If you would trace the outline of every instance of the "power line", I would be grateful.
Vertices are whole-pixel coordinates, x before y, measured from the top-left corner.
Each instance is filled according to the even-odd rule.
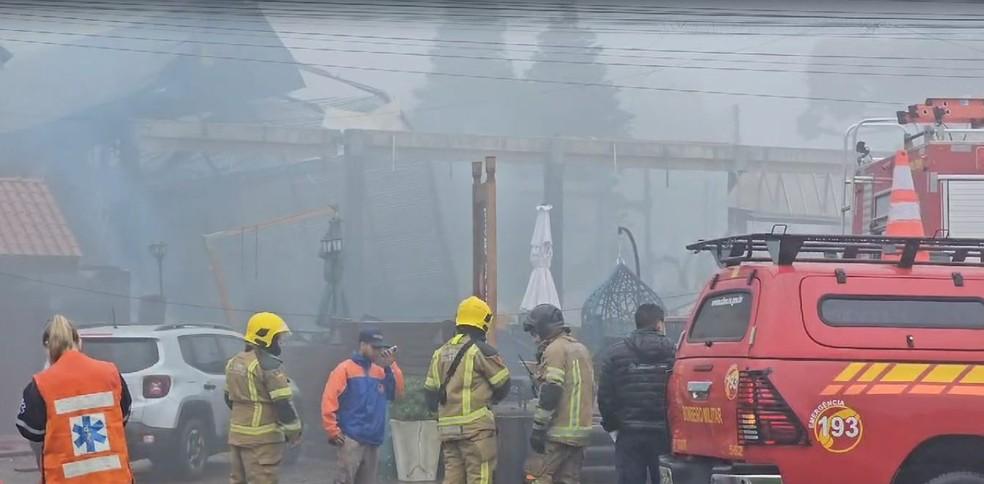
[[[218,14],[229,14],[233,12],[244,12],[248,14],[242,16],[257,16],[257,13],[301,16],[308,17],[319,14],[334,16],[373,13],[366,8],[380,7],[383,14],[398,17],[408,15],[433,18],[433,13],[425,10],[441,10],[440,17],[479,19],[531,19],[542,20],[544,14],[576,12],[580,16],[585,13],[598,15],[590,19],[600,18],[617,23],[649,22],[655,17],[684,16],[706,24],[706,17],[784,19],[840,20],[870,23],[870,19],[858,18],[857,14],[864,12],[836,10],[804,11],[793,10],[748,8],[690,7],[683,8],[673,7],[650,6],[642,10],[618,10],[609,8],[602,10],[579,9],[576,4],[573,9],[558,5],[554,8],[504,8],[457,4],[427,5],[417,2],[410,4],[398,2],[292,2],[272,1],[250,6],[243,5],[195,4],[160,5],[161,8],[180,7],[186,12]],[[878,12],[877,21],[930,20],[952,23],[980,22],[984,17],[967,14],[944,16],[932,16],[894,12]],[[146,6],[146,4],[102,1],[91,1],[82,6],[62,0],[54,0],[46,3],[61,7],[90,7],[94,5],[120,5],[130,7]],[[605,14],[628,14],[635,16],[606,18]],[[530,12],[530,15],[518,15],[514,12]],[[13,3],[13,5],[37,5],[28,3]],[[482,13],[459,13],[455,12],[477,11]],[[278,6],[271,8],[263,4]]]
[[[741,63],[753,62],[783,65],[806,65],[862,67],[910,67],[913,60],[923,60],[965,62],[984,62],[984,58],[947,57],[869,56],[856,55],[820,54],[816,55],[766,52],[752,52],[742,53],[718,50],[662,49],[619,48],[615,46],[615,50],[637,51],[681,54],[757,56],[783,58],[815,57],[829,59],[884,60],[905,60],[907,65],[854,64],[848,63],[827,63],[812,61],[808,63],[787,63],[749,59],[739,59]],[[482,59],[512,61],[526,61],[526,59],[456,55],[448,54],[393,51],[375,51],[275,44],[262,44],[239,42],[210,41],[193,39],[180,39],[121,36],[127,39],[170,42],[207,43],[222,45],[245,46],[265,48],[286,48],[305,50],[330,51],[440,57],[451,57],[467,59]],[[406,41],[432,42],[428,39],[411,37],[364,35],[326,34],[343,38],[374,39],[387,39],[395,42],[364,42],[369,44],[396,45],[407,47]],[[611,54],[603,52],[604,47],[589,48],[596,55],[604,57],[650,59],[681,60],[716,62],[731,62],[727,60],[684,58],[669,56]],[[516,43],[473,41],[478,44],[487,44],[545,48],[580,48],[577,46],[528,43]],[[108,36],[108,34],[97,34],[27,29],[8,29],[3,30],[30,33],[39,33],[63,35],[96,36]],[[46,19],[40,21],[64,24],[66,20],[101,20],[72,17],[58,17],[50,20]],[[566,63],[587,63],[584,61],[568,61],[561,59],[548,61]],[[518,52],[532,53],[541,52],[538,50]],[[635,64],[627,63],[621,65],[638,66]],[[80,25],[92,25],[87,22]],[[184,34],[188,31],[178,30]],[[460,50],[464,47],[453,47]],[[597,64],[609,64],[603,62]]]
[[[588,30],[595,32],[652,34],[681,34],[680,32],[649,29],[607,28],[592,27],[588,28],[574,28],[566,29],[553,25],[552,30],[563,32],[581,32]],[[813,25],[800,23],[787,25],[767,24],[754,25],[746,23],[738,26],[751,27],[772,27],[801,29],[807,27],[850,28],[865,28],[868,24],[838,26],[830,24]],[[122,4],[114,2],[88,2],[87,7],[101,4],[117,6],[121,5],[128,6],[133,8],[116,8],[99,6],[98,11],[119,11],[130,14],[134,13],[134,9],[147,6],[143,4]],[[704,32],[690,31],[685,34],[718,35],[771,35],[800,36],[796,33],[779,34],[754,32],[722,32],[717,30]],[[165,14],[174,13],[209,14],[199,6],[198,9],[144,10],[145,13]],[[959,29],[963,27],[951,24],[924,24],[906,25],[910,27]],[[710,23],[724,26],[728,22],[709,22],[704,18],[690,21],[674,21],[675,24],[686,24],[705,25]],[[448,26],[447,22],[435,20],[428,15],[428,19],[419,19],[414,23],[404,27],[415,28],[420,24],[429,24],[440,23]],[[267,17],[276,17],[276,15],[260,15],[256,12],[252,15],[239,15],[239,17],[246,17],[259,19],[249,23],[259,23],[268,24]],[[57,5],[53,7],[40,7],[34,4],[27,3],[5,2],[5,6],[59,9]],[[360,11],[363,21],[373,21],[391,23],[392,19],[383,21],[375,20],[379,15],[366,14]],[[467,25],[467,31],[482,30],[496,30],[481,27],[481,22],[460,25]],[[512,28],[515,31],[540,32],[539,28],[533,30]],[[296,16],[306,21],[310,21],[313,15]],[[332,12],[331,17],[336,18],[342,17],[341,12]],[[63,10],[68,7],[80,7],[77,5],[60,5]],[[976,31],[978,27],[967,27]],[[870,36],[862,36],[862,38],[872,38]],[[191,18],[196,21],[201,18]]]
[[[446,103],[425,108],[415,108],[414,113],[427,112],[435,112],[463,106],[473,106],[492,103],[500,103],[504,100],[491,97],[480,99],[471,99]],[[324,120],[334,120],[352,118],[358,118],[375,115],[399,115],[403,111],[398,110],[394,111],[383,111],[375,113],[360,113],[349,115],[339,115],[323,117]],[[552,95],[562,91],[578,88],[580,86],[562,86],[557,88],[539,89],[532,93],[532,95]],[[778,39],[771,39],[751,44],[733,51],[737,53],[750,49],[761,48],[769,44],[779,41]],[[651,75],[653,71],[613,77],[613,80],[624,80]],[[86,121],[97,118],[89,116],[73,115],[57,119],[61,120]],[[14,113],[7,111],[6,114],[12,114],[20,116],[39,116],[34,112]],[[517,99],[508,99],[504,101],[510,103],[517,102]],[[288,121],[281,119],[280,121]]]
[[[79,21],[86,25],[96,22],[127,26],[169,27],[178,29],[164,31],[187,32],[213,32],[213,35],[260,36],[268,39],[271,35],[282,36],[300,36],[307,40],[311,38],[328,39],[373,39],[393,41],[403,45],[409,41],[436,44],[450,44],[459,49],[481,46],[485,49],[504,47],[528,47],[538,49],[573,49],[590,52],[601,52],[606,50],[630,52],[682,53],[689,54],[758,56],[781,57],[815,57],[832,59],[883,60],[898,60],[910,62],[916,60],[979,62],[984,61],[984,58],[948,57],[870,56],[845,54],[806,54],[763,52],[738,53],[722,50],[667,49],[611,46],[583,46],[562,44],[519,42],[491,41],[464,39],[457,40],[417,37],[330,33],[311,31],[257,29],[208,25],[197,25],[71,16],[46,15],[22,13],[9,13],[6,17],[35,18],[50,22]],[[624,54],[599,54],[607,56],[630,57]]]
[[[289,1],[272,0],[261,2],[261,9],[263,4],[286,5],[336,5],[365,7],[372,6],[389,8],[393,7],[456,10],[519,11],[527,11],[536,13],[566,11],[573,8],[579,13],[599,14],[612,13],[634,13],[640,15],[665,14],[692,15],[706,15],[710,12],[716,12],[722,15],[736,15],[747,16],[746,12],[754,12],[758,15],[817,18],[816,14],[846,14],[855,16],[861,13],[878,13],[880,18],[893,18],[889,15],[903,15],[905,19],[935,19],[939,18],[921,13],[879,11],[875,12],[864,12],[845,10],[821,10],[753,8],[749,7],[729,8],[698,6],[666,6],[647,4],[634,8],[626,6],[613,6],[609,4],[586,4],[581,2],[565,3],[550,3],[538,2],[534,7],[525,2],[496,2],[492,4],[478,4],[458,1],[442,2],[423,2],[417,1],[412,4],[393,2],[384,3],[358,2],[335,3],[318,0],[300,1]],[[980,6],[973,2],[951,2],[950,5],[961,4],[975,6]],[[965,17],[944,17],[940,19],[961,18]],[[833,17],[837,18],[853,18],[851,17]],[[786,13],[792,11],[797,13]]]
[[[377,72],[442,76],[463,78],[577,86],[695,94],[735,96],[776,99],[857,103],[861,103],[898,106],[906,103],[898,101],[887,101],[815,96],[804,96],[697,89],[691,88],[677,88],[615,84],[609,83],[509,77],[499,76],[400,69],[383,67],[363,66],[317,63],[306,63],[295,61],[201,54],[120,47],[102,46],[8,38],[0,38],[0,41],[55,46],[91,49],[121,52],[175,56],[288,65],[300,65]]]
[[[121,40],[134,40],[156,42],[170,42],[209,45],[218,45],[238,47],[279,48],[323,52],[358,53],[362,54],[406,56],[428,58],[432,57],[490,61],[523,62],[533,62],[579,65],[598,65],[620,67],[663,69],[701,70],[743,72],[790,74],[812,74],[875,77],[904,77],[954,79],[979,79],[981,76],[970,74],[945,74],[922,71],[914,72],[848,72],[810,69],[793,71],[777,68],[725,66],[674,65],[670,64],[586,61],[544,58],[528,59],[488,56],[422,53],[418,52],[384,51],[375,50],[264,44],[186,39],[173,39],[126,35],[69,32],[23,29],[0,28],[0,31],[32,34],[59,35],[103,38]],[[969,68],[974,71],[982,68]],[[883,66],[888,68],[902,66]]]

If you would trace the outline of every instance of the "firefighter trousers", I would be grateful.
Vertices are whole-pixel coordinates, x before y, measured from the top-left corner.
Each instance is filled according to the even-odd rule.
[[[231,465],[230,484],[277,484],[279,477],[279,467],[285,447],[285,443],[273,443],[248,446],[238,446],[230,445],[230,459]]]
[[[442,446],[444,461],[444,484],[492,484],[494,471],[497,463],[497,439],[494,431],[483,431],[471,437],[460,439],[443,441]]]
[[[545,452],[542,454],[532,453],[528,459],[525,467],[527,484],[581,484],[581,472],[584,455],[584,448],[567,445],[555,442],[547,442],[545,446]]]

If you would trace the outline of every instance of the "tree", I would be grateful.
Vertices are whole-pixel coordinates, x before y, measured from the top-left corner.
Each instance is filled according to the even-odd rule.
[[[414,92],[419,103],[410,112],[410,123],[416,130],[434,132],[503,135],[510,134],[511,118],[508,105],[503,102],[503,96],[512,88],[515,81],[492,79],[481,79],[429,74],[425,85]],[[430,50],[433,72],[512,78],[514,74],[511,61],[505,59],[504,34],[507,26],[494,8],[484,20],[480,28],[467,30],[467,26],[449,16],[438,29],[434,47]],[[482,57],[482,59],[471,59],[463,57]],[[468,44],[461,44],[461,40],[468,40]]]
[[[562,85],[527,82],[523,90],[522,102],[516,105],[524,113],[518,117],[524,132],[519,134],[531,136],[567,136],[610,138],[627,137],[632,116],[619,107],[618,88],[600,86],[594,87]],[[593,84],[606,84],[606,66],[597,62],[599,50],[596,45],[594,33],[578,24],[578,19],[575,7],[571,4],[559,8],[555,18],[549,19],[547,28],[538,37],[539,49],[533,58],[533,64],[524,76],[528,79],[559,80]],[[572,61],[572,63],[548,62],[557,59]],[[572,47],[558,48],[559,44]]]

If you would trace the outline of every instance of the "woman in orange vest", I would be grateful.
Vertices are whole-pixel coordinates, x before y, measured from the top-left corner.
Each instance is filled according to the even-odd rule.
[[[124,427],[129,414],[131,399],[125,382],[114,364],[93,359],[82,353],[80,336],[68,319],[60,315],[55,315],[45,331],[43,340],[48,352],[50,366],[34,376],[32,382],[25,388],[16,424],[21,434],[31,442],[43,442],[42,457],[42,482],[47,484],[74,483],[132,483],[133,479],[130,467]]]

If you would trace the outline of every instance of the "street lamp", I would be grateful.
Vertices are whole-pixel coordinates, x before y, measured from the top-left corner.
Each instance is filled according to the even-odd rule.
[[[163,266],[163,261],[167,252],[167,244],[163,242],[157,242],[149,245],[148,248],[152,256],[157,260],[158,268],[159,290],[159,296],[162,302],[164,299]]]
[[[343,263],[342,254],[344,247],[342,235],[341,220],[337,215],[330,220],[328,230],[320,242],[319,257],[324,260],[324,270],[325,290],[319,307],[319,323],[330,328],[333,335],[337,336],[334,331],[334,322],[337,317],[347,317],[348,309],[342,285]]]
[[[323,259],[334,258],[339,257],[343,249],[343,242],[341,232],[340,218],[334,217],[330,221],[328,230],[325,235],[321,240],[321,246],[319,252],[319,257]]]

